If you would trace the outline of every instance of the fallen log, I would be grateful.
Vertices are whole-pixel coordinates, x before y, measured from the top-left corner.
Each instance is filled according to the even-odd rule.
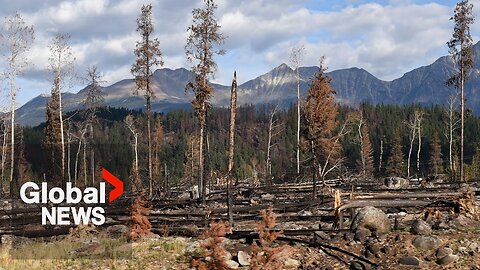
[[[387,200],[373,199],[375,200],[367,199],[362,200],[354,200],[346,203],[339,207],[337,211],[341,211],[352,208],[359,208],[368,206],[379,207],[406,207],[404,208],[413,207],[423,207],[434,204],[438,205],[440,202],[431,201],[423,200]],[[451,205],[446,205],[449,206]]]

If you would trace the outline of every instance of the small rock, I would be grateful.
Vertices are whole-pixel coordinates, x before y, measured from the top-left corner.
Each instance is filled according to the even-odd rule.
[[[467,248],[465,247],[459,247],[458,250],[459,253],[466,253],[467,252]]]
[[[398,177],[387,177],[384,182],[387,188],[392,189],[399,189],[407,187],[409,184],[409,180],[404,178]]]
[[[231,253],[227,251],[225,254],[225,257],[224,255],[223,260],[227,261],[232,260],[233,257]]]
[[[105,225],[106,224],[116,223],[117,221],[115,219],[108,217],[106,217],[105,221]]]
[[[73,255],[74,254],[78,256],[88,256],[104,254],[105,252],[105,246],[103,245],[97,241],[92,240],[91,242],[86,243],[82,246],[73,251]]]
[[[448,224],[443,221],[438,221],[433,225],[433,229],[438,230],[447,230],[451,229]]]
[[[373,244],[369,244],[367,247],[367,251],[368,249],[372,254],[376,254],[375,255],[379,253],[381,248],[380,247],[378,244],[371,243]]]
[[[407,257],[403,257],[399,260],[399,264],[403,265],[418,266],[420,265],[420,261],[417,257],[411,256],[405,256]]]
[[[436,254],[430,253],[428,253],[424,258],[424,260],[429,262],[436,261],[438,258],[437,259]]]
[[[108,227],[107,230],[108,234],[114,237],[124,236],[128,234],[129,230],[130,230],[128,226],[120,224],[116,225],[113,225]]]
[[[444,248],[439,248],[436,252],[436,256],[438,259],[441,258],[445,257],[445,256],[453,254],[453,250],[452,249],[447,247],[442,247]]]
[[[478,251],[479,250],[479,246],[476,242],[472,242],[467,246],[470,250],[474,251]]]
[[[416,248],[426,250],[431,250],[437,248],[442,242],[442,240],[437,237],[433,236],[417,236],[412,242],[412,243]]]
[[[354,234],[350,232],[346,232],[343,236],[344,240],[348,242],[350,242],[354,240]]]
[[[365,270],[365,266],[360,262],[356,261],[352,261],[350,264],[350,269],[353,270]]]
[[[430,235],[432,231],[431,226],[427,223],[419,218],[412,223],[411,232],[411,233],[419,235]]]
[[[237,255],[239,264],[242,266],[249,266],[251,262],[251,255],[246,252],[242,251],[239,251]]]
[[[152,233],[147,236],[148,240],[153,240],[151,241],[159,240],[161,238],[160,235],[153,233]]]
[[[330,236],[326,233],[322,231],[315,231],[314,236],[316,241],[321,240],[330,240]]]
[[[300,262],[297,260],[289,258],[290,259],[288,259],[284,262],[284,266],[286,267],[293,268],[298,268],[300,266]]]
[[[354,240],[362,243],[366,241],[369,236],[370,238],[371,234],[370,230],[364,228],[360,228],[358,229],[357,229],[354,236]]]
[[[303,210],[305,211],[301,211],[300,214],[299,212],[300,216],[312,216],[313,215],[311,211]]]
[[[458,216],[448,222],[448,224],[450,228],[463,231],[467,231],[480,226],[480,222],[471,219],[463,215],[458,215]]]
[[[263,194],[261,195],[261,199],[264,201],[273,201],[275,198],[275,196],[271,194],[270,194],[266,193],[268,194]]]
[[[374,207],[368,206],[359,210],[355,216],[352,221],[351,228],[354,230],[361,227],[368,229],[371,231],[376,233],[376,235],[382,235],[390,232],[392,226],[390,221],[385,213],[381,210]]]
[[[367,258],[371,258],[375,256],[374,255],[371,251],[370,252],[367,248],[364,252],[364,256]]]
[[[225,263],[229,268],[230,269],[238,269],[239,267],[239,263],[236,262],[232,260],[229,260],[225,261]]]
[[[448,255],[443,257],[437,260],[437,264],[442,265],[446,265],[451,263],[459,259],[459,256],[457,255],[450,254]]]

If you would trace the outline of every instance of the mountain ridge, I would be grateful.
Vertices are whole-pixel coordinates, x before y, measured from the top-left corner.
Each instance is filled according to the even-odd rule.
[[[434,104],[446,104],[450,95],[455,93],[455,89],[446,86],[444,82],[454,71],[454,64],[452,58],[448,56],[442,56],[429,65],[419,67],[407,72],[400,77],[389,81],[381,80],[363,68],[355,67],[336,70],[326,73],[332,80],[331,84],[337,93],[336,100],[342,105],[355,106],[363,102],[375,104],[397,104],[402,105],[414,103],[426,106]],[[296,73],[288,64],[282,63],[268,72],[245,82],[238,86],[238,105],[278,103],[285,105],[295,102],[297,97]],[[186,84],[195,78],[192,72],[184,68],[171,69],[166,67],[155,71],[152,76],[153,88],[156,98],[152,103],[152,110],[159,112],[166,112],[181,108],[189,108],[193,94],[185,91]],[[124,79],[102,88],[105,93],[105,106],[124,107],[130,109],[144,109],[144,100],[142,96],[134,96],[135,83],[133,79]],[[45,121],[45,109],[49,96],[39,95],[26,103],[17,110],[17,123],[26,126],[33,126]],[[480,87],[480,42],[473,46],[474,52],[475,66],[466,85],[467,106],[471,108],[474,113],[480,113],[480,97],[477,93]],[[69,111],[82,108],[81,102],[85,95],[86,87],[77,93],[63,93],[64,111]],[[215,90],[211,103],[215,106],[228,106],[230,97],[230,86],[212,84]],[[319,66],[299,67],[301,95],[305,95],[314,74],[318,71]]]

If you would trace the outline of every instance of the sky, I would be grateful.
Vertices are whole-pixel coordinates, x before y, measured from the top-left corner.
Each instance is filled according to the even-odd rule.
[[[449,20],[457,1],[395,0],[372,1],[358,0],[217,0],[218,8],[216,15],[222,31],[227,37],[223,47],[226,51],[225,55],[217,57],[218,71],[212,81],[228,85],[235,69],[240,83],[256,77],[283,63],[290,64],[290,52],[293,47],[303,46],[306,50],[300,65],[305,66],[318,65],[321,56],[325,56],[329,71],[353,67],[364,68],[382,80],[392,80],[417,67],[430,64],[438,58],[448,53],[446,43],[451,37],[453,22]],[[183,67],[188,69],[193,65],[186,60],[184,48],[192,15],[192,9],[203,5],[203,1],[197,0],[41,0],[0,0],[0,18],[4,19],[18,11],[28,24],[35,28],[35,42],[28,54],[29,64],[18,81],[17,108],[37,95],[49,93],[51,88],[51,76],[47,69],[50,42],[56,33],[68,33],[71,37],[70,42],[75,58],[75,70],[78,77],[84,77],[89,66],[96,65],[104,76],[107,85],[132,77],[130,69],[135,57],[132,50],[140,37],[136,30],[136,21],[142,5],[149,3],[153,4],[154,36],[159,38],[165,67],[173,69]],[[480,37],[480,23],[476,22],[472,26],[471,31],[475,43]],[[76,80],[66,91],[77,92],[83,88],[81,80]],[[1,104],[9,100],[5,90],[6,83],[2,82]],[[475,17],[480,14],[480,0],[473,0]],[[0,70],[4,70],[5,62],[0,60]]]

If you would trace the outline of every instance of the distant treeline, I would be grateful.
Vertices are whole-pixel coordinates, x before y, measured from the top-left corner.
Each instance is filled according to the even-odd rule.
[[[274,106],[247,106],[238,107],[236,135],[234,175],[237,179],[268,183],[272,181],[277,183],[310,180],[312,172],[311,165],[307,162],[302,163],[300,176],[296,176],[296,105],[286,110],[276,110],[274,116],[276,136],[272,136],[271,161],[271,171],[272,179],[267,179],[266,156],[270,117]],[[441,105],[428,108],[420,108],[416,106],[376,105],[362,104],[360,109],[369,131],[369,136],[373,149],[374,177],[385,177],[387,170],[387,161],[390,156],[395,133],[400,134],[404,161],[401,165],[405,173],[407,157],[411,142],[409,122],[415,111],[420,109],[425,114],[421,127],[421,139],[420,171],[416,170],[416,155],[412,155],[411,164],[411,176],[425,177],[431,174],[432,139],[437,136],[440,142],[443,164],[441,173],[449,173],[449,147],[447,137],[449,114]],[[193,111],[177,110],[164,115],[154,114],[155,119],[159,119],[163,129],[161,138],[155,137],[161,146],[158,155],[159,170],[156,181],[158,188],[165,184],[165,178],[171,185],[179,183],[196,184],[198,175],[198,125]],[[125,123],[125,118],[131,114],[140,128],[146,117],[141,112],[118,108],[99,108],[97,117],[94,143],[87,145],[88,149],[94,149],[96,166],[106,168],[129,183],[134,158],[133,135]],[[228,131],[229,111],[224,108],[213,108],[208,114],[208,151],[207,166],[211,174],[211,181],[216,181],[226,175],[228,156]],[[42,180],[48,168],[47,155],[42,146],[45,124],[34,127],[27,127],[20,129],[23,135],[21,151],[24,152],[24,162],[19,162],[25,169],[16,171],[23,174],[31,180]],[[83,145],[79,147],[81,123],[85,120],[81,111],[67,113],[68,124],[66,129],[68,140],[70,177],[76,177],[81,184],[84,180]],[[465,158],[467,165],[467,175],[469,179],[479,177],[480,160],[477,156],[480,139],[480,117],[471,115],[466,119],[465,132]],[[360,145],[356,136],[355,127],[351,126],[351,132],[342,138],[342,154],[345,159],[344,166],[330,177],[338,176],[339,174],[354,175],[359,174]],[[147,150],[144,136],[139,136],[139,163],[144,165],[147,160]],[[354,109],[342,106],[339,111],[339,121],[344,121]],[[145,166],[140,166],[140,174],[144,180],[148,173]],[[417,154],[418,144],[415,140],[412,147],[413,152]],[[381,143],[383,147],[382,166],[380,162]],[[457,152],[457,141],[452,151]],[[302,155],[301,160],[305,160],[307,155]]]

